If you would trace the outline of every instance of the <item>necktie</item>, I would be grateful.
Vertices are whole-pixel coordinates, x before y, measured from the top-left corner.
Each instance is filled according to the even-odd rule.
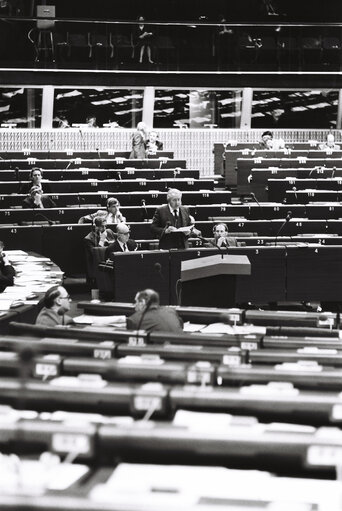
[[[179,226],[179,216],[177,210],[174,210],[173,215],[174,213],[175,223],[175,227],[178,228]]]
[[[129,250],[128,249],[126,242],[123,246],[123,250],[124,249],[123,251],[125,252]]]

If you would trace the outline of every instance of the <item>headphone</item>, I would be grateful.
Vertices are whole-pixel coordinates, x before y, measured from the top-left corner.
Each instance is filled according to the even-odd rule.
[[[59,290],[60,286],[58,285],[51,287],[46,293],[44,299],[44,306],[47,308],[52,308],[52,305],[53,307],[55,301],[60,295],[61,294]]]

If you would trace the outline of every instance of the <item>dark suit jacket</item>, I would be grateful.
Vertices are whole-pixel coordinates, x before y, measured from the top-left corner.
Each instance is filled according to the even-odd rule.
[[[1,257],[0,260],[0,292],[4,291],[7,286],[12,286],[14,283],[15,270],[14,269],[11,265],[5,265]]]
[[[25,208],[36,209],[40,209],[34,202],[31,196],[30,196],[23,200],[22,207]],[[46,208],[52,208],[56,207],[56,203],[49,197],[47,196],[42,196],[42,203],[45,209]]]
[[[183,331],[183,322],[175,310],[171,308],[152,306],[145,314],[141,323],[142,312],[136,312],[127,319],[127,329],[136,329],[139,327],[149,332],[157,331],[174,332],[178,333]]]
[[[32,181],[27,182],[29,183],[25,183],[21,185],[20,192],[22,194],[27,194],[29,193],[32,186],[34,186]],[[51,193],[51,185],[43,181],[41,184],[41,187],[43,191],[43,193]]]
[[[123,252],[119,243],[116,239],[114,242],[109,245],[106,249],[105,256],[107,260],[108,256],[109,258],[111,253],[116,252]],[[137,248],[137,244],[134,240],[130,239],[127,241],[127,245],[128,251],[135,251]]]
[[[159,249],[168,249],[172,248],[181,249],[188,247],[186,236],[182,233],[173,233],[165,234],[164,232],[166,227],[175,225],[175,218],[171,213],[168,205],[164,205],[156,209],[151,226],[152,233],[159,238]],[[191,225],[190,215],[188,210],[185,206],[180,206],[179,211],[180,226],[185,227]]]
[[[94,233],[96,232],[91,231],[83,240],[85,249],[86,267],[86,274],[88,283],[92,285],[94,278],[94,262],[93,258],[92,249],[99,246],[100,237]],[[115,239],[115,233],[110,229],[106,229],[107,236],[108,242],[112,243]]]
[[[228,236],[226,239],[226,244],[221,245],[223,249],[225,246],[232,247],[238,247],[237,242],[235,238],[231,237]],[[208,247],[216,246],[216,242],[215,238],[210,238],[206,244],[205,242],[205,246]]]

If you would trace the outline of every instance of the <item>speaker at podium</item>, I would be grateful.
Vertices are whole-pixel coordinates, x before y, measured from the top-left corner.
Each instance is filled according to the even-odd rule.
[[[236,275],[251,275],[251,265],[247,256],[243,255],[227,255],[222,256],[217,255],[182,261],[181,270],[181,285],[180,304],[209,307],[232,307],[236,305]]]

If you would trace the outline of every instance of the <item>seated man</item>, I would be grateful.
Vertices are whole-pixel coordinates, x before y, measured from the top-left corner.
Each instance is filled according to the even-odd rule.
[[[135,313],[127,318],[127,328],[136,330],[143,329],[149,332],[159,331],[179,333],[183,331],[183,323],[181,319],[173,308],[165,307],[161,307],[159,303],[159,294],[155,291],[151,289],[145,289],[145,290],[138,292],[135,297]]]
[[[270,131],[266,131],[262,133],[261,139],[259,143],[259,149],[264,149],[269,150],[273,148],[273,133]]]
[[[126,222],[126,218],[122,214],[120,211],[120,203],[116,198],[112,197],[107,200],[106,210],[98,210],[97,212],[81,217],[78,222],[80,224],[87,223],[91,223],[95,217],[101,216],[105,219],[107,224],[112,224],[117,223]]]
[[[146,154],[147,156],[154,155],[158,152],[156,151],[162,151],[163,149],[163,143],[159,140],[158,135],[156,131],[150,131],[148,139],[146,143]]]
[[[37,316],[35,324],[42,326],[53,326],[71,324],[73,321],[71,317],[65,314],[70,310],[70,303],[71,299],[65,288],[57,285],[50,288],[46,293],[44,299],[44,306]]]
[[[327,136],[326,142],[319,144],[319,148],[320,150],[329,151],[335,151],[340,150],[340,145],[336,144],[335,142],[334,135],[331,133],[330,132]]]
[[[22,207],[24,208],[37,209],[48,208],[52,208],[56,207],[56,204],[50,197],[43,195],[42,189],[38,186],[32,186],[30,190],[30,195],[23,200]]]
[[[86,263],[86,272],[87,280],[88,284],[93,285],[94,283],[93,256],[92,249],[96,247],[106,247],[111,244],[112,244],[115,239],[115,233],[111,229],[107,229],[107,223],[105,217],[101,216],[98,216],[93,219],[92,231],[85,236],[84,240]]]
[[[167,196],[168,204],[158,207],[156,210],[152,221],[151,228],[153,235],[159,238],[159,249],[169,249],[173,248],[180,249],[188,248],[188,238],[192,232],[195,236],[201,234],[194,226],[194,219],[189,213],[188,208],[182,206],[182,192],[177,189],[169,189]]]
[[[30,180],[28,183],[24,183],[20,189],[20,193],[25,194],[29,193],[32,187],[37,186],[41,189],[43,193],[49,193],[51,192],[51,188],[49,184],[45,182],[44,183],[42,182],[43,174],[42,169],[38,167],[34,167],[31,169],[30,176]]]
[[[221,223],[215,225],[213,229],[214,238],[208,239],[208,243],[205,244],[206,247],[214,246],[221,247],[237,247],[237,242],[235,238],[229,236],[228,227],[225,223]]]
[[[130,230],[129,226],[125,223],[119,223],[116,228],[116,240],[107,247],[106,252],[106,259],[110,257],[110,253],[117,252],[137,251],[137,244],[134,240],[130,239]]]
[[[4,247],[4,243],[0,240],[0,292],[3,292],[7,286],[12,286],[14,283],[15,270],[10,263],[7,255],[3,251]]]

